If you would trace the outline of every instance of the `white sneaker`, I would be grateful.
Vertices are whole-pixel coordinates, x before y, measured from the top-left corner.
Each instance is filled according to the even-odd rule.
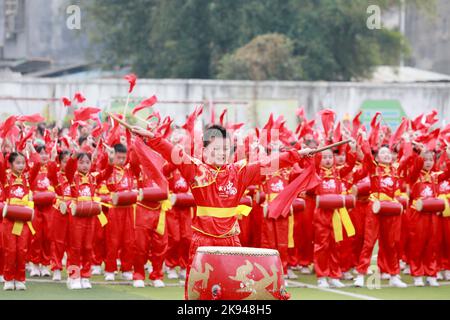
[[[329,280],[329,284],[331,287],[338,288],[342,288],[346,287],[345,284],[344,284],[338,279],[331,279]]]
[[[400,277],[400,275],[394,275],[396,276],[391,276],[389,281],[389,285],[393,287],[402,288],[407,288],[407,284],[402,281]]]
[[[81,288],[84,289],[92,289],[92,284],[91,286],[90,279],[88,278],[82,278],[81,281]]]
[[[105,272],[105,281],[115,281],[115,274],[112,272]]]
[[[403,274],[408,275],[410,275],[411,271],[410,273],[410,267],[408,266],[406,266],[403,271]]]
[[[54,272],[53,270],[53,275],[52,280],[55,281],[61,281],[62,277],[61,279],[61,271],[59,270],[55,270]]]
[[[300,269],[300,273],[303,274],[308,275],[312,273],[309,267],[303,267]]]
[[[443,276],[442,272],[437,272],[437,280],[439,281],[443,280]]]
[[[421,277],[414,277],[414,286],[419,287],[424,287],[424,285],[423,278]]]
[[[70,276],[67,280],[67,285],[68,289],[73,290],[77,290],[82,289],[81,283],[81,279],[79,278],[70,278]]]
[[[4,284],[3,290],[7,291],[11,291],[15,290],[15,285],[14,281],[6,281]]]
[[[167,271],[167,275],[168,279],[178,279],[179,277],[179,276],[175,268],[168,268]]]
[[[31,266],[30,267],[30,277],[40,277],[41,275],[40,270],[38,266],[33,265]]]
[[[391,275],[387,273],[382,273],[381,276],[381,280],[389,280],[391,279]]]
[[[288,268],[287,271],[287,275],[288,279],[298,279],[298,277],[291,268]]]
[[[364,275],[359,274],[356,277],[355,281],[354,279],[354,286],[357,287],[364,287]]]
[[[0,283],[4,283],[4,276],[2,275],[0,275]]]
[[[327,278],[323,277],[321,278],[319,278],[317,282],[317,286],[320,288],[329,288],[330,286],[327,280]]]
[[[437,283],[437,278],[435,277],[427,277],[426,279],[427,285],[431,286],[432,287],[438,287],[440,286],[438,282]]]
[[[157,280],[153,280],[153,286],[156,288],[161,288],[165,287],[165,283],[162,280],[158,279]]]
[[[186,269],[180,269],[179,273],[179,277],[181,280],[185,280],[186,278]]]
[[[51,275],[51,273],[48,267],[46,266],[41,266],[40,269],[40,276],[43,277],[50,277]]]
[[[133,280],[133,273],[131,272],[122,272],[121,278],[123,279],[121,280],[129,281]]]
[[[351,272],[344,272],[343,275],[343,280],[353,280],[354,277]]]
[[[444,273],[444,278],[446,281],[450,281],[450,270],[446,270]]]
[[[405,269],[405,268],[407,265],[404,261],[400,260],[399,265],[401,270]]]
[[[15,290],[22,291],[27,289],[25,283],[26,282],[15,281]]]
[[[150,273],[153,271],[153,268],[151,264],[149,263],[148,262],[145,266],[145,268],[149,274]]]
[[[101,266],[97,265],[93,265],[95,266],[92,266],[91,270],[91,274],[94,275],[100,275],[102,274],[102,270]]]
[[[145,286],[145,282],[142,280],[134,280],[133,283],[133,287],[138,288],[144,288]]]

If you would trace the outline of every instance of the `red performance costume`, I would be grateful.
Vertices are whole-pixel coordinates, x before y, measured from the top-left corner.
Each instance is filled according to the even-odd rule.
[[[5,281],[14,281],[25,282],[25,266],[27,254],[31,237],[35,232],[30,220],[26,222],[5,217],[3,220],[2,227],[2,236],[4,255],[4,277]],[[30,186],[35,180],[38,174],[40,168],[39,157],[33,158],[33,164],[29,172],[25,172],[18,176],[6,167],[5,159],[0,155],[0,181],[4,188],[5,197],[7,205],[14,205],[32,208],[34,207],[33,203],[30,199],[31,191]]]

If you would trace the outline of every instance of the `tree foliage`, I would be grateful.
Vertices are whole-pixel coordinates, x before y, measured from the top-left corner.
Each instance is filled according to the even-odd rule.
[[[377,4],[383,9],[399,5],[401,0],[204,0],[92,0],[87,9],[91,39],[100,49],[101,62],[108,67],[130,66],[140,77],[167,78],[208,78],[267,79],[346,80],[367,76],[374,66],[382,64],[397,64],[400,58],[407,50],[403,36],[396,30],[369,30],[366,25],[368,5]],[[432,10],[434,1],[407,0],[408,5],[416,5],[428,12]],[[251,52],[265,60],[267,70],[255,68],[256,58]],[[258,47],[268,49],[258,53]],[[263,41],[273,41],[264,45]]]

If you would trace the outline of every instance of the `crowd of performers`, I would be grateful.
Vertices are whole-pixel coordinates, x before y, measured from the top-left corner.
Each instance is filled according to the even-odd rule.
[[[156,110],[147,120],[140,119],[144,126],[127,126],[121,114],[109,115],[101,121],[98,108],[72,106],[74,112],[70,127],[65,129],[47,126],[40,115],[8,117],[1,125],[0,194],[3,208],[0,249],[0,270],[5,290],[25,290],[26,268],[30,277],[49,277],[60,282],[66,270],[68,289],[91,289],[90,276],[104,274],[105,281],[114,281],[119,271],[122,280],[132,281],[134,287],[145,287],[146,268],[153,286],[164,287],[164,272],[171,279],[186,279],[196,249],[201,246],[242,246],[278,249],[287,279],[296,279],[299,274],[316,274],[319,287],[343,287],[341,280],[354,280],[354,286],[365,286],[365,276],[375,269],[370,267],[377,241],[376,263],[383,279],[388,279],[391,286],[403,288],[407,286],[401,279],[401,272],[412,275],[415,286],[439,286],[438,279],[450,280],[450,125],[439,127],[436,111],[410,120],[405,118],[394,131],[384,124],[380,114],[375,114],[368,130],[359,121],[360,114],[338,121],[333,110],[322,110],[317,120],[308,120],[301,108],[296,114],[299,125],[295,131],[289,130],[283,117],[271,117],[263,127],[243,132],[243,124],[226,123],[224,111],[217,121],[213,110],[206,122],[201,106],[188,116],[185,125],[175,126],[169,117],[162,119]],[[318,153],[315,149],[343,140],[350,142]],[[157,99],[153,98],[132,110],[137,115],[144,107],[152,108]]]

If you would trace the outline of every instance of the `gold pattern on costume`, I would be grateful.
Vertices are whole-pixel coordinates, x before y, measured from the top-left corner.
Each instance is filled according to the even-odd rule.
[[[189,299],[192,300],[196,300],[200,297],[200,292],[196,290],[195,289],[195,284],[200,281],[201,281],[201,289],[205,289],[207,286],[208,281],[210,276],[210,271],[213,271],[214,269],[210,264],[206,263],[205,263],[203,272],[196,270],[201,270],[202,266],[197,263],[196,267],[192,266],[189,276],[190,282],[189,280],[188,287]]]

